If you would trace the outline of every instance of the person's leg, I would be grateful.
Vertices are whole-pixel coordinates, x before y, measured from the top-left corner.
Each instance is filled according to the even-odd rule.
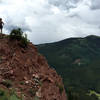
[[[2,33],[2,27],[1,29],[1,35]]]
[[[2,31],[0,27],[0,35]]]

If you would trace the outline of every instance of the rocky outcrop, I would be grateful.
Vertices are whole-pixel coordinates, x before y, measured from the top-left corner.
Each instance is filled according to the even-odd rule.
[[[16,92],[19,97],[22,95],[20,94],[24,94],[24,100],[66,100],[66,96],[64,88],[62,81],[62,78],[59,76],[57,74],[55,70],[50,68],[47,63],[46,59],[42,55],[38,53],[37,48],[31,43],[29,43],[27,48],[23,48],[18,44],[21,42],[16,40],[10,41],[8,36],[4,35],[0,35],[0,88],[7,88],[8,90],[12,88],[14,88]],[[11,83],[7,82],[10,81]],[[7,84],[4,84],[5,83]]]

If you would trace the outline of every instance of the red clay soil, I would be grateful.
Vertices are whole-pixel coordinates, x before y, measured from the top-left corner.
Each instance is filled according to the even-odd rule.
[[[20,45],[20,41],[14,40],[10,41],[8,36],[3,34],[4,35],[0,35],[0,88],[6,88],[9,90],[13,88],[14,88],[16,92],[19,97],[22,95],[20,94],[24,94],[23,98],[25,99],[23,100],[34,100],[36,99],[34,98],[39,98],[35,100],[66,100],[67,100],[65,91],[64,86],[62,82],[62,78],[58,75],[57,74],[55,70],[50,68],[46,60],[42,55],[38,53],[37,48],[31,43],[29,43],[27,48],[22,48]],[[6,81],[10,81],[12,84],[10,88],[5,85],[4,83],[8,82]]]

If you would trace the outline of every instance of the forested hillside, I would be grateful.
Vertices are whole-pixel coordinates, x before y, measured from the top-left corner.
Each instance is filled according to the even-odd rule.
[[[63,77],[64,84],[66,89],[66,92],[69,93],[69,99],[72,100],[97,100],[99,97],[100,96],[95,94],[97,93],[100,94],[100,37],[91,35],[84,38],[72,38],[66,39],[62,41],[54,43],[44,44],[39,45],[37,46],[40,53],[44,55],[45,55],[47,59],[49,64],[55,68],[59,74]],[[96,93],[93,92],[94,90]],[[92,89],[92,92],[89,92],[91,91]]]

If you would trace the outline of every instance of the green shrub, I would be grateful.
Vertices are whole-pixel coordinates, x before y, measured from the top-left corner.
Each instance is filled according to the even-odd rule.
[[[10,40],[16,40],[20,41],[20,46],[24,48],[28,46],[29,40],[27,39],[27,35],[25,35],[27,34],[23,35],[23,31],[19,28],[17,29],[13,29],[11,32],[9,36]]]
[[[0,96],[3,96],[4,94],[4,90],[0,89]]]
[[[22,40],[21,39],[23,35],[23,33],[21,29],[19,28],[17,29],[13,29],[11,32],[9,38],[10,36],[10,40],[16,40],[14,39],[18,40]]]
[[[31,96],[35,96],[37,91],[38,90],[30,88],[29,91],[29,92]]]
[[[59,93],[60,91],[61,95],[64,89],[63,85],[56,83],[56,85],[59,89]]]
[[[0,88],[0,100],[24,100],[20,98],[19,98],[16,94],[14,90],[9,91],[4,89]]]
[[[64,89],[62,85],[59,85],[59,89],[60,93],[62,93]]]
[[[1,83],[6,86],[8,88],[12,86],[12,81],[10,80],[6,80]]]
[[[35,96],[34,99],[35,100],[39,100],[39,97]]]
[[[9,97],[8,92],[0,88],[0,100],[9,100]]]
[[[23,85],[26,83],[23,81],[21,81],[20,84]]]
[[[10,96],[10,100],[22,100],[20,99],[14,94]]]
[[[29,40],[27,39],[27,35],[26,33],[24,37],[23,35],[21,39],[21,44],[20,45],[24,48],[28,46]]]

